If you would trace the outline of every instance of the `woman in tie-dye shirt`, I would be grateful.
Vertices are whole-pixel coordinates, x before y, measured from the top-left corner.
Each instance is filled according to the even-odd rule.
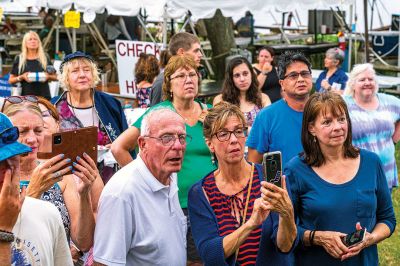
[[[398,123],[400,119],[400,99],[393,96],[382,93],[378,93],[378,84],[376,80],[375,72],[371,64],[362,64],[354,66],[351,72],[344,97],[349,109],[353,132],[353,144],[358,147],[366,149],[375,152],[380,158],[383,164],[388,184],[390,191],[394,187],[398,187],[398,177],[395,156],[395,143],[400,140],[400,124]]]

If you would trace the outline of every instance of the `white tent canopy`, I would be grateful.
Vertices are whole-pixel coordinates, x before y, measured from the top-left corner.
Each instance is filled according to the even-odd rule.
[[[209,18],[213,16],[217,8],[221,9],[222,13],[226,16],[236,17],[242,15],[246,10],[255,11],[265,10],[269,8],[277,8],[284,10],[289,8],[293,9],[296,7],[314,9],[312,8],[335,6],[343,4],[351,4],[357,0],[300,0],[293,4],[293,0],[239,0],[235,1],[217,0],[201,0],[197,1],[189,0],[113,0],[22,0],[13,0],[25,6],[40,6],[57,9],[68,10],[74,4],[76,10],[83,12],[89,9],[98,13],[103,13],[106,8],[108,13],[114,15],[133,16],[138,14],[140,8],[145,8],[149,16],[159,18],[163,16],[164,6],[166,6],[168,15],[173,18],[182,17],[190,9],[194,19],[205,18]]]
[[[353,3],[355,12],[358,13],[357,31],[364,32],[363,9],[363,0],[301,0],[297,1],[289,0],[238,0],[234,1],[218,0],[200,0],[196,1],[192,0],[14,0],[13,4],[20,6],[39,6],[67,10],[74,4],[76,9],[82,12],[90,9],[98,13],[103,13],[106,8],[109,14],[129,16],[133,16],[138,14],[140,8],[145,8],[148,16],[152,19],[162,20],[164,12],[164,6],[166,6],[167,13],[167,17],[174,18],[181,18],[190,10],[194,20],[201,18],[208,18],[213,16],[217,8],[221,9],[224,16],[231,16],[235,21],[244,15],[245,11],[250,10],[254,15],[256,21],[256,25],[270,25],[274,22],[270,15],[273,14],[280,20],[280,11],[294,11],[296,8],[303,24],[307,24],[308,9],[325,9],[338,6],[346,10],[349,19],[349,5]],[[390,24],[391,18],[391,13],[400,13],[400,1],[386,0],[381,0],[376,2],[375,10],[380,12],[382,16],[384,24]],[[375,12],[373,21],[374,23],[373,27],[380,27],[377,11]],[[10,2],[10,0],[0,0],[0,5],[4,6],[6,2]]]

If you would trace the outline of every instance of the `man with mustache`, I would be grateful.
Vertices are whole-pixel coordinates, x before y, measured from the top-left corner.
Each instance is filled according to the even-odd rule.
[[[186,265],[186,233],[187,229],[186,220],[179,203],[178,196],[177,177],[176,173],[181,169],[187,139],[191,138],[186,135],[185,123],[182,117],[170,109],[160,108],[149,113],[143,119],[138,144],[141,149],[137,159],[128,164],[119,171],[115,175],[107,184],[101,194],[95,232],[94,259],[98,265]]]
[[[289,51],[279,56],[278,71],[279,81],[282,88],[282,99],[263,109],[257,116],[254,123],[246,144],[249,148],[248,155],[248,160],[252,162],[261,163],[265,152],[282,151],[282,162],[283,166],[292,158],[302,151],[301,136],[302,120],[304,107],[308,99],[312,86],[311,65],[308,59],[302,53]]]

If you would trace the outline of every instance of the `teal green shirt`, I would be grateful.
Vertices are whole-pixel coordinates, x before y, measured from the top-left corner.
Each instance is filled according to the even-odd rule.
[[[203,124],[199,121],[193,126],[186,125],[186,133],[192,137],[191,143],[187,144],[182,167],[178,175],[179,200],[182,208],[187,208],[187,204],[188,192],[192,185],[216,168],[211,162],[211,154],[205,142],[203,131]],[[171,101],[164,101],[148,109],[148,110],[132,125],[140,130],[142,120],[145,115],[152,110],[160,108],[168,108],[176,112],[175,108],[173,106]]]

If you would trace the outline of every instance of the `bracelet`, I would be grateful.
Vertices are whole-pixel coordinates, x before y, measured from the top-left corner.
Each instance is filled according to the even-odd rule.
[[[0,228],[0,242],[13,242],[15,238],[13,233],[8,231],[2,230]]]
[[[310,246],[314,245],[314,240],[315,232],[317,231],[313,230],[310,234]]]

